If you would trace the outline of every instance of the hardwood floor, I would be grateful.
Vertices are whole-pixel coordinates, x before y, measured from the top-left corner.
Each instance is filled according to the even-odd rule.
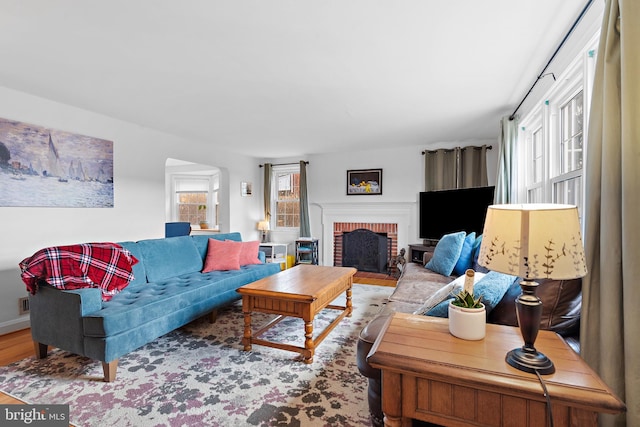
[[[385,286],[395,287],[397,283],[397,278],[386,274],[380,273],[373,273],[357,271],[353,278],[353,283],[367,284]]]
[[[31,337],[30,329],[25,329],[18,331],[0,336],[0,366],[5,366],[9,364],[23,359],[29,357],[34,357],[34,350]],[[0,404],[7,404],[24,403],[20,401],[0,392]]]
[[[31,330],[28,328],[0,336],[0,366],[5,366],[28,357],[35,357],[35,353],[31,336]],[[25,403],[4,393],[0,392],[0,404],[23,404]],[[75,426],[69,423],[69,427]]]

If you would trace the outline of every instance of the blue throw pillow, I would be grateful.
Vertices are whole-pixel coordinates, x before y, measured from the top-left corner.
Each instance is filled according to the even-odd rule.
[[[434,253],[430,261],[424,266],[427,268],[435,272],[446,276],[450,276],[460,256],[466,235],[466,232],[462,231],[462,232],[447,234],[440,239],[435,248]]]
[[[471,268],[478,272],[488,273],[489,271],[487,268],[478,264],[478,260],[480,251],[480,247],[482,243],[482,234],[476,238],[476,239],[473,245],[472,264]]]
[[[482,302],[485,306],[487,316],[501,300],[509,288],[518,277],[501,273],[490,271],[474,285],[474,297],[482,296]],[[448,317],[448,308],[449,302],[454,298],[449,298],[434,307],[426,313],[426,315],[438,317]]]
[[[499,303],[509,288],[518,277],[493,271],[490,271],[474,285],[474,295],[478,296],[482,296],[482,301],[488,314],[492,311],[495,306]]]
[[[428,316],[439,317],[444,318],[448,318],[448,309],[449,303],[455,298],[447,298],[447,299],[441,302],[429,310],[426,314]]]
[[[471,268],[472,266],[473,247],[476,240],[476,234],[477,233],[473,232],[467,235],[463,243],[462,249],[458,260],[454,267],[453,271],[454,275],[459,276],[463,275],[467,269]]]

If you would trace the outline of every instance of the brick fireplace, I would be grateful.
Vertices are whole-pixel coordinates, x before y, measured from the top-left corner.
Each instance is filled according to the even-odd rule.
[[[342,233],[346,231],[352,231],[360,228],[367,229],[377,233],[386,233],[392,240],[392,253],[394,257],[402,247],[407,248],[410,238],[414,233],[416,203],[408,202],[357,202],[353,203],[323,203],[318,205],[321,209],[322,234],[321,243],[322,265],[334,265],[334,256],[336,251],[335,244],[341,245],[335,238],[336,233]],[[336,248],[341,252],[341,247]]]
[[[391,248],[390,252],[391,256],[395,256],[398,251],[398,224],[394,223],[372,223],[350,222],[335,222],[333,228],[333,239],[334,249],[333,266],[343,266],[343,238],[344,234],[358,230],[367,230],[385,237],[389,239]],[[385,258],[389,259],[389,254],[385,254]]]

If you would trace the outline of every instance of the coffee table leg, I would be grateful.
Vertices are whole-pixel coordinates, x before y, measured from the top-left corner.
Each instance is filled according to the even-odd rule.
[[[251,340],[252,336],[251,319],[251,312],[245,310],[244,315],[244,334],[242,342],[243,342],[245,352],[246,351],[250,351],[252,348]]]
[[[352,289],[350,286],[346,291],[346,309],[347,313],[346,316],[351,318],[353,309],[352,306]]]
[[[305,350],[303,354],[303,362],[306,364],[310,364],[313,362],[313,358],[315,349],[315,345],[313,341],[313,320],[309,321],[305,320]]]

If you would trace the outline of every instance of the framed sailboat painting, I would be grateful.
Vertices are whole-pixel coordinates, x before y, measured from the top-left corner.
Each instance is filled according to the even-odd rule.
[[[66,207],[107,208],[114,206],[113,167],[113,142],[106,140],[43,127],[22,122],[0,118],[0,206]]]

